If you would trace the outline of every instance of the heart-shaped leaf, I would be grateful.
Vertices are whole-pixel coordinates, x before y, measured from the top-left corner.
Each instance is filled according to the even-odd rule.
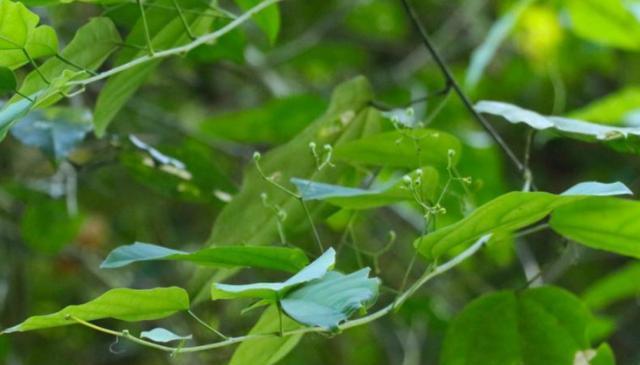
[[[333,271],[327,273],[324,277],[305,284],[304,286],[289,293],[280,301],[282,308],[287,315],[299,322],[311,326],[316,326],[334,330],[342,322],[348,319],[353,313],[374,303],[377,298],[380,283],[380,279],[368,277],[370,269],[366,268],[353,273],[346,275]]]

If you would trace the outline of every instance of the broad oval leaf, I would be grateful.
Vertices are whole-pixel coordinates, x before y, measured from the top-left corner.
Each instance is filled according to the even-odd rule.
[[[286,292],[298,285],[317,279],[321,278],[335,265],[335,249],[329,248],[317,259],[284,282],[264,283],[259,283],[240,285],[236,285],[216,283],[212,283],[211,294],[212,300],[224,299],[247,298],[256,298],[272,300],[277,300],[283,297]]]
[[[478,208],[462,220],[417,239],[414,244],[421,254],[428,258],[437,258],[444,254],[454,247],[461,245],[469,245],[488,233],[499,231],[511,231],[523,228],[540,220],[559,207],[585,199],[588,195],[605,196],[613,194],[628,193],[630,189],[621,189],[620,183],[608,184],[590,182],[579,184],[569,189],[561,195],[557,195],[544,192],[513,192],[502,195]]]
[[[380,282],[378,278],[368,278],[370,268],[365,268],[356,272],[346,275],[333,271],[328,273],[320,279],[315,280],[289,293],[280,301],[282,308],[291,318],[306,325],[322,327],[328,329],[336,329],[340,323],[346,320],[354,313],[373,304],[377,298]]]
[[[526,365],[573,364],[577,354],[590,348],[587,337],[587,327],[591,315],[582,302],[569,292],[556,287],[542,287],[520,291],[504,291],[483,296],[470,303],[453,321],[446,334],[440,364],[446,365],[522,364]]]
[[[180,261],[186,261],[205,266],[222,267],[253,267],[295,272],[305,267],[308,261],[304,253],[298,249],[280,247],[258,246],[216,246],[199,250],[191,253],[172,249],[152,244],[137,242],[131,245],[121,246],[112,251],[102,263],[100,268],[116,268],[128,265],[135,262],[161,260]]]
[[[19,324],[3,331],[2,333],[11,333],[76,324],[69,316],[77,317],[82,320],[89,321],[106,318],[112,318],[129,322],[160,319],[171,315],[177,312],[189,309],[189,298],[187,293],[184,289],[175,287],[141,290],[123,288],[111,289],[92,301],[79,305],[71,305],[55,313],[47,315],[34,316]]]
[[[175,333],[164,328],[155,328],[148,331],[144,331],[140,333],[140,338],[144,338],[156,342],[163,343],[167,343],[177,341],[184,341],[192,339],[194,337],[191,335],[183,336],[175,334]]]
[[[553,213],[550,222],[551,227],[560,234],[577,242],[590,247],[640,259],[640,224],[636,224],[640,219],[640,202],[613,198],[602,198],[600,199],[588,199],[559,209]]]
[[[461,149],[461,145],[457,138],[447,133],[429,129],[414,129],[403,131],[395,131],[376,134],[346,143],[335,148],[334,155],[337,159],[351,163],[359,163],[380,166],[416,168],[426,165],[434,165],[446,166],[449,160],[449,151],[453,150],[456,154],[451,158],[454,164],[458,161]]]

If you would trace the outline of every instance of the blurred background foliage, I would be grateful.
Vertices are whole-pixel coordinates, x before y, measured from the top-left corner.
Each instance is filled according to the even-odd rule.
[[[442,88],[443,80],[397,0],[285,1],[280,4],[281,29],[273,42],[252,23],[228,34],[213,45],[202,46],[184,57],[169,59],[156,70],[117,115],[103,138],[97,139],[88,129],[74,128],[74,133],[59,132],[68,124],[85,124],[101,88],[94,86],[57,109],[34,113],[20,122],[0,147],[0,322],[4,328],[34,313],[49,313],[67,304],[83,302],[114,286],[145,287],[187,284],[194,270],[188,265],[151,263],[116,271],[98,269],[101,259],[115,246],[136,241],[151,242],[182,249],[194,249],[205,244],[218,213],[239,189],[245,165],[251,166],[251,154],[289,141],[325,110],[333,87],[359,74],[370,79],[379,102],[398,106]],[[609,29],[605,15],[587,7],[600,1],[420,0],[414,4],[438,49],[473,99],[503,100],[546,114],[573,115],[601,123],[640,123],[640,23],[639,2],[627,1],[621,29]],[[395,315],[331,338],[309,335],[281,364],[436,364],[447,324],[466,303],[484,292],[527,285],[517,255],[535,255],[548,280],[581,295],[595,282],[627,264],[626,258],[580,248],[548,232],[532,236],[529,247],[516,244],[511,237],[495,238],[487,250],[455,272],[439,277],[410,301]],[[71,327],[0,338],[0,364],[212,364],[225,362],[232,349],[172,357],[79,328]],[[457,135],[464,144],[457,171],[473,179],[468,193],[458,185],[446,200],[447,214],[439,224],[444,225],[499,194],[521,188],[521,177],[453,95],[428,125]],[[640,192],[639,161],[633,154],[621,155],[601,145],[536,135],[532,141],[531,166],[538,188],[557,193],[583,180],[620,181]],[[412,254],[410,244],[419,232],[420,216],[405,206],[366,211],[357,216],[351,234],[369,252],[385,246],[390,229],[398,235],[394,248],[380,257],[381,276],[386,283],[399,283]],[[139,19],[136,3],[98,6],[84,3],[50,7],[46,0],[25,2],[56,30],[64,43],[91,17],[103,14],[111,18],[125,35]],[[608,337],[620,364],[639,364],[640,318],[636,286],[623,300],[594,308],[603,317],[599,335]],[[240,304],[214,304],[196,307],[203,316],[229,334],[244,334],[257,318],[255,312],[239,317]],[[524,153],[529,131],[524,127],[491,120],[518,153]],[[325,240],[337,243],[349,217],[338,213],[319,225]],[[439,105],[437,99],[414,105],[416,116],[422,121]],[[313,242],[309,232],[285,225],[293,242]],[[345,247],[340,258],[344,267],[357,267],[358,252]],[[179,318],[170,320],[174,328],[206,337],[198,327],[188,328]],[[232,3],[221,1],[220,6],[235,12],[240,10]],[[345,181],[357,182],[356,177],[344,176]]]

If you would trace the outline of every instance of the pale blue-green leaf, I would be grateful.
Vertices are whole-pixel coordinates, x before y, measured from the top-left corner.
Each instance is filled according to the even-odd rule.
[[[152,244],[137,242],[131,245],[121,246],[112,251],[102,263],[100,268],[116,268],[137,262],[160,260],[186,261],[205,266],[222,267],[252,267],[295,272],[305,267],[308,262],[304,253],[298,249],[281,247],[232,245],[226,246],[215,246],[199,250],[191,253],[172,249]]]
[[[475,87],[482,77],[486,68],[491,61],[500,46],[504,41],[512,30],[520,17],[524,12],[535,0],[518,0],[498,21],[494,22],[486,38],[480,46],[473,51],[469,67],[468,66],[465,82],[465,86],[471,90]]]
[[[306,325],[334,329],[342,322],[346,320],[354,313],[373,304],[377,298],[380,282],[378,278],[368,278],[370,269],[366,268],[347,275],[336,272],[329,272],[323,277],[306,284],[300,288],[288,293],[280,302],[285,313],[295,320]]]
[[[577,184],[563,192],[561,195],[569,196],[574,195],[603,196],[632,195],[634,194],[626,185],[620,182],[606,183],[595,182],[584,182]]]
[[[480,101],[474,106],[477,112],[501,116],[512,123],[524,123],[533,128],[540,130],[553,129],[562,132],[590,137],[595,139],[604,141],[622,138],[626,138],[631,135],[636,136],[640,136],[640,127],[618,127],[598,124],[580,120],[562,117],[552,116],[544,116],[532,111],[508,103],[493,101]]]
[[[63,160],[83,141],[85,137],[92,129],[92,119],[91,114],[88,110],[68,107],[55,107],[50,109],[37,110],[29,114],[16,123],[11,130],[12,135],[17,139],[24,144],[38,148],[44,153],[57,161]]]
[[[163,328],[155,328],[148,331],[142,331],[139,338],[148,339],[155,342],[163,343],[167,343],[177,341],[182,341],[191,340],[193,336],[191,335],[182,336],[174,333],[173,332]]]
[[[282,298],[287,291],[298,285],[323,277],[335,264],[335,249],[329,248],[317,259],[284,282],[263,283],[259,283],[240,285],[233,285],[229,284],[213,283],[211,289],[211,296],[213,300],[223,299],[246,298],[256,298],[274,300]]]
[[[14,125],[17,120],[27,114],[30,109],[33,105],[33,101],[24,98],[14,103],[2,105],[4,106],[0,110],[0,141],[2,141],[5,137],[10,128]]]
[[[315,182],[296,178],[292,178],[291,181],[297,188],[299,193],[304,200],[317,200],[326,201],[334,205],[347,209],[369,209],[388,205],[402,201],[413,201],[415,198],[406,186],[402,179],[396,179],[377,185],[369,189],[362,189]],[[414,171],[409,176],[413,179],[420,179],[420,185],[415,187],[418,193],[424,200],[434,199],[438,187],[439,175],[436,169],[431,167],[424,167]]]
[[[71,305],[53,314],[30,317],[22,323],[1,332],[5,333],[20,332],[76,324],[72,317],[87,321],[91,321],[106,318],[112,318],[129,322],[160,319],[171,315],[177,312],[189,309],[189,298],[187,293],[184,289],[175,287],[141,290],[123,288],[111,289],[92,301],[79,305]]]

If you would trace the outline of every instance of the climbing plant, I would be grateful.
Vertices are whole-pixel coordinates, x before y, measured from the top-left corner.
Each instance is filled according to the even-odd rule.
[[[640,149],[640,92],[632,86],[569,113],[564,105],[572,102],[561,75],[576,81],[581,76],[561,54],[562,37],[571,37],[564,47],[600,57],[603,64],[615,64],[616,51],[635,61],[640,29],[637,4],[633,1],[505,1],[505,10],[472,52],[464,83],[445,45],[435,43],[427,10],[439,4],[413,4],[411,0],[289,5],[293,0],[236,0],[232,3],[198,0],[108,0],[102,1],[0,0],[0,91],[6,98],[0,110],[0,142],[40,151],[51,175],[46,179],[11,177],[0,184],[0,208],[7,219],[7,278],[0,300],[15,308],[1,332],[0,359],[14,364],[39,360],[8,345],[38,329],[52,346],[86,330],[116,339],[105,358],[118,359],[129,351],[169,353],[171,361],[272,364],[306,359],[294,351],[341,340],[372,355],[323,357],[330,363],[421,363],[422,347],[429,350],[428,359],[444,365],[467,364],[615,364],[615,331],[626,316],[611,316],[607,307],[638,295],[640,279],[635,260],[640,259],[640,206],[632,190],[638,185],[635,157]],[[83,294],[27,306],[25,296],[15,294],[24,274],[23,255],[33,255],[65,267],[70,256],[102,283]],[[362,63],[342,76],[341,63],[360,57],[357,50],[343,50],[337,41],[318,52],[317,43],[338,24],[346,23],[350,33],[337,38],[373,36],[358,47],[375,47],[408,38],[416,49],[395,75],[385,71],[372,83]],[[510,90],[491,91],[488,79],[500,72],[501,50],[511,37],[532,71],[551,77],[552,93],[531,87],[550,112],[527,105],[527,97],[510,98]],[[553,142],[578,153],[585,162],[605,155],[602,169],[582,175],[579,168],[548,172],[556,157],[542,152]],[[256,90],[236,93],[235,112],[209,114],[206,104],[238,90],[245,83],[259,83],[271,96],[259,108],[248,105]],[[411,334],[401,340],[404,354],[377,358],[367,328],[390,333],[399,328]],[[199,226],[199,243],[171,226],[187,225],[203,217],[216,217],[207,239]],[[565,280],[557,280],[584,257],[610,260],[619,271],[595,263]],[[419,56],[432,61],[428,75],[401,76]],[[312,85],[338,84],[330,94],[292,92],[303,89],[296,76]],[[205,77],[211,64],[239,77],[241,82]],[[161,144],[154,136],[161,125],[170,126],[167,140],[181,138],[179,145]],[[116,227],[119,245],[104,243],[106,226]],[[312,13],[331,7],[328,19],[311,25]],[[385,78],[394,79],[396,89],[376,90]],[[87,8],[77,29],[72,11]],[[616,171],[615,159],[635,161]],[[412,95],[397,90],[411,86],[420,90]],[[294,39],[277,48],[283,34]],[[68,243],[89,241],[76,251]],[[68,290],[52,281],[48,290]],[[165,210],[171,219],[153,220]],[[292,82],[279,74],[293,71]],[[194,127],[189,118],[206,119]],[[176,119],[166,110],[180,109]],[[507,71],[518,75],[518,64]]]

